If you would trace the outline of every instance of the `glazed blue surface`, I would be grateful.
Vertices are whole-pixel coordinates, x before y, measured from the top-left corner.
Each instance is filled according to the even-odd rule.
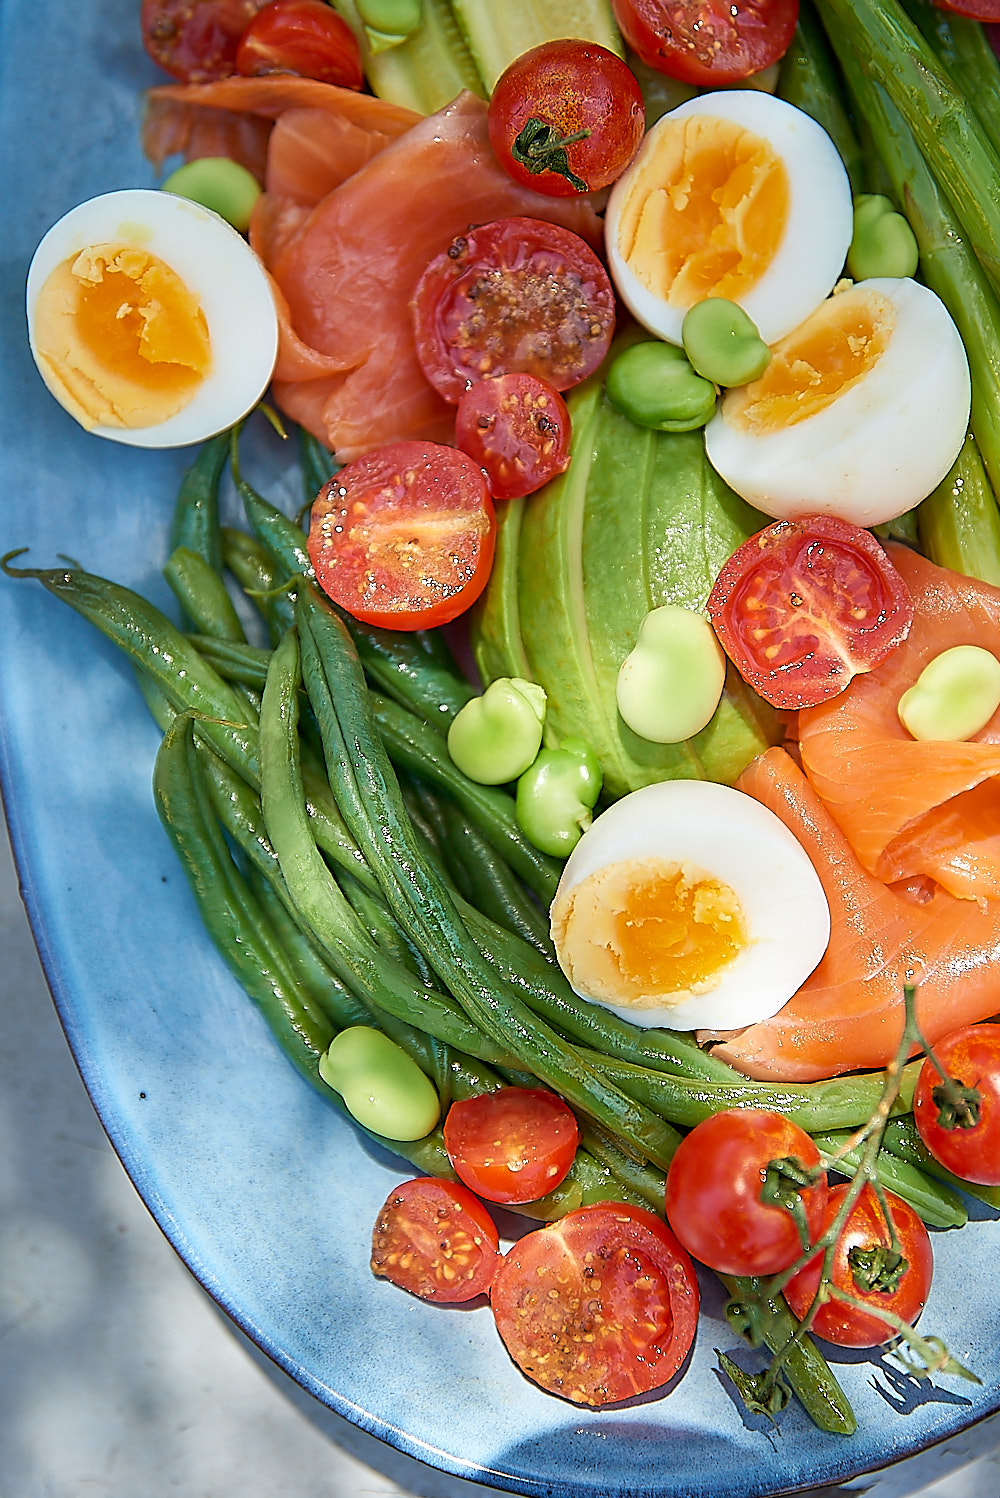
[[[716,1368],[713,1347],[735,1351],[715,1281],[704,1278],[705,1311],[689,1367],[669,1393],[605,1412],[580,1411],[535,1390],[509,1364],[486,1309],[430,1308],[370,1277],[368,1229],[403,1166],[373,1149],[292,1071],[204,934],[153,807],[149,779],[158,737],[121,655],[35,582],[2,579],[0,588],[0,763],[8,818],[30,918],[64,1028],[103,1124],[145,1202],[176,1249],[213,1296],[262,1348],[316,1397],[394,1445],[444,1470],[523,1493],[612,1497],[755,1498],[840,1479],[897,1459],[1000,1407],[1000,1230],[992,1219],[935,1239],[939,1269],[924,1322],[984,1378],[982,1387],[951,1381],[918,1388],[874,1355],[846,1356],[840,1368],[861,1428],[853,1440],[823,1437],[793,1405],[775,1435],[740,1410]],[[160,575],[176,482],[190,454],[146,454],[88,437],[50,400],[30,362],[21,305],[29,255],[48,225],[83,196],[152,181],[137,145],[141,89],[154,80],[137,41],[138,0],[1,0],[0,43],[4,250],[0,273],[2,372],[0,550],[28,547],[30,564],[56,567],[61,554],[172,607]],[[250,476],[291,511],[299,496],[275,443],[262,436],[246,455]]]

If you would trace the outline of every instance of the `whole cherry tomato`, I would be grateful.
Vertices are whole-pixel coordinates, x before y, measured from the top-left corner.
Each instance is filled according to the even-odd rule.
[[[488,124],[491,146],[502,167],[516,182],[550,196],[570,196],[600,189],[615,181],[629,164],[641,143],[645,122],[645,107],[640,87],[633,73],[619,57],[594,42],[566,39],[546,42],[519,56],[499,78],[489,104]]]
[[[827,1184],[815,1143],[798,1125],[778,1112],[760,1109],[730,1109],[705,1118],[681,1141],[668,1170],[665,1201],[667,1218],[681,1242],[695,1258],[718,1272],[739,1275],[769,1275],[791,1266],[805,1247],[794,1212],[781,1202],[788,1201],[798,1215],[810,1243],[816,1235],[827,1201]]]
[[[446,1150],[459,1179],[486,1200],[515,1205],[537,1200],[561,1183],[573,1162],[580,1133],[575,1115],[563,1099],[548,1090],[508,1087],[452,1103],[445,1117],[443,1134]]]
[[[946,1036],[934,1046],[934,1054],[950,1080],[944,1080],[929,1058],[922,1065],[914,1098],[914,1118],[919,1135],[936,1159],[961,1178],[982,1185],[1000,1185],[1000,1025],[979,1023]]]
[[[894,1314],[911,1324],[925,1305],[933,1273],[933,1257],[929,1234],[918,1214],[905,1202],[890,1192],[886,1195],[899,1249],[893,1249],[890,1231],[874,1189],[866,1184],[851,1211],[836,1247],[831,1272],[832,1284],[870,1307]],[[879,1345],[899,1335],[895,1327],[860,1307],[831,1298],[820,1307],[811,1328],[817,1336],[842,1347],[866,1347]],[[784,1287],[784,1295],[793,1313],[801,1320],[808,1311],[820,1282],[822,1254],[803,1267]],[[848,1188],[847,1184],[831,1188],[820,1232],[825,1232],[836,1216]]]

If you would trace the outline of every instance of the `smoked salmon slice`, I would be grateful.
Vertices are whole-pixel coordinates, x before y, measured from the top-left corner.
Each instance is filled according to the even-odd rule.
[[[1000,655],[1000,589],[940,568],[910,549],[893,544],[888,551],[912,594],[915,615],[908,638],[875,671],[856,677],[841,695],[798,714],[799,754],[808,778],[847,837],[864,868],[886,883],[929,877],[958,898],[1000,899],[1000,711],[973,740],[959,743],[917,742],[902,727],[896,711],[899,699],[933,658],[952,646],[975,643]]]
[[[751,1078],[808,1082],[856,1070],[884,1067],[898,1048],[903,1023],[902,988],[909,981],[917,985],[917,1016],[924,1034],[931,1045],[951,1030],[995,1016],[1000,1006],[1000,901],[980,905],[937,890],[927,902],[914,904],[863,870],[848,841],[787,751],[775,747],[753,761],[736,785],[775,812],[803,844],[817,869],[830,905],[832,933],[827,952],[805,984],[774,1017],[724,1037],[714,1052]]]
[[[166,85],[151,92],[145,144],[153,159],[192,148],[186,131],[213,109],[230,119],[246,113],[267,123],[266,190],[256,207],[249,237],[277,286],[281,331],[272,395],[282,411],[330,447],[342,463],[396,439],[450,442],[454,433],[454,410],[428,385],[418,361],[409,304],[425,265],[471,226],[508,216],[526,216],[558,222],[599,248],[602,223],[589,199],[551,198],[518,185],[498,166],[489,144],[485,101],[466,93],[435,115],[423,117],[376,99],[309,80],[274,77],[195,85]]]

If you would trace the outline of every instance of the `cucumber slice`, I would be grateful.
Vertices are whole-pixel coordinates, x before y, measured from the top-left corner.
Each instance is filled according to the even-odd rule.
[[[608,0],[502,0],[452,0],[452,8],[466,39],[469,51],[489,93],[505,69],[516,57],[546,41],[567,37],[594,41],[620,56],[624,56],[624,47]]]

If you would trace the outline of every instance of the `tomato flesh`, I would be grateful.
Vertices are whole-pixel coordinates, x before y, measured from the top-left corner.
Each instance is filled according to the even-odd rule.
[[[816,516],[794,521],[779,521],[749,538],[724,565],[708,598],[708,612],[721,644],[745,680],[772,706],[792,709],[816,705],[841,693],[855,675],[873,669],[905,639],[912,621],[912,603],[905,583],[871,533],[833,516]]]
[[[468,456],[454,448],[419,442],[400,442],[377,449],[345,466],[324,486],[312,508],[308,549],[320,586],[339,605],[360,621],[403,630],[434,627],[456,618],[476,600],[489,577],[495,541],[495,515],[485,476]]]
[[[510,1249],[498,1268],[489,1294],[498,1330],[513,1360],[528,1377],[548,1391],[580,1404],[603,1407],[665,1385],[679,1369],[694,1339],[700,1300],[692,1261],[666,1225],[649,1211],[619,1203],[606,1203],[574,1211],[556,1223],[526,1235]]]
[[[647,66],[682,81],[702,87],[716,87],[745,79],[780,60],[790,45],[798,19],[798,0],[612,0],[612,8],[625,40]]]
[[[338,86],[360,90],[364,83],[360,51],[350,25],[324,0],[270,0],[253,18],[240,39],[236,54],[236,71],[243,76],[258,76],[276,73],[288,73],[315,79]]]
[[[513,1205],[538,1200],[562,1182],[574,1160],[580,1129],[570,1108],[558,1095],[543,1090],[511,1087],[452,1103],[444,1121],[444,1143],[455,1172],[464,1183],[487,1200]]]
[[[944,1038],[934,1046],[934,1054],[946,1073],[977,1093],[976,1121],[969,1126],[947,1127],[940,1119],[940,1106],[934,1095],[942,1080],[937,1068],[928,1059],[923,1062],[914,1097],[914,1118],[920,1138],[937,1160],[963,1179],[982,1185],[1000,1185],[1000,1025],[982,1024],[967,1027]]]
[[[645,107],[639,83],[622,59],[596,43],[565,39],[547,42],[519,56],[500,77],[490,99],[488,121],[490,143],[504,171],[522,185],[550,196],[571,196],[604,188],[619,177],[639,148],[645,128]]]
[[[517,498],[532,494],[569,466],[570,416],[565,403],[554,387],[532,375],[514,372],[475,382],[461,397],[456,411],[456,444],[486,471],[491,493],[496,501]]]
[[[557,225],[520,216],[495,221],[456,238],[447,250],[430,262],[420,278],[411,304],[418,356],[426,378],[445,399],[455,404],[474,381],[517,370],[535,375],[562,391],[586,378],[605,357],[614,330],[615,300],[611,283],[599,259],[581,237]]]
[[[694,1257],[718,1272],[739,1275],[771,1275],[792,1265],[804,1249],[793,1214],[782,1206],[762,1201],[761,1193],[769,1163],[791,1158],[811,1172],[820,1166],[820,1155],[810,1136],[791,1120],[772,1110],[734,1109],[720,1112],[700,1122],[683,1138],[671,1162],[667,1178],[665,1201],[667,1217],[682,1244]],[[816,1184],[804,1186],[798,1193],[811,1243],[822,1221],[828,1193],[825,1175],[820,1174]]]
[[[890,1232],[873,1188],[866,1184],[852,1209],[836,1247],[831,1272],[832,1283],[868,1306],[895,1314],[911,1324],[925,1305],[933,1273],[933,1255],[929,1235],[918,1214],[905,1202],[891,1193],[886,1194],[900,1250],[907,1265],[894,1289],[866,1289],[859,1286],[849,1255],[853,1249],[866,1251],[890,1248]],[[898,1332],[888,1323],[858,1307],[832,1299],[822,1304],[811,1327],[816,1335],[838,1346],[871,1348],[896,1338]],[[794,1315],[801,1320],[808,1311],[820,1282],[822,1254],[805,1265],[786,1285],[783,1293]],[[846,1184],[831,1188],[821,1229],[824,1233],[835,1217],[849,1188]]]
[[[372,1237],[371,1271],[422,1299],[442,1303],[459,1303],[487,1292],[501,1259],[497,1229],[483,1204],[462,1185],[429,1177],[402,1182],[389,1196],[378,1214]]]
[[[200,83],[231,77],[236,70],[236,53],[241,36],[265,0],[143,0],[140,16],[143,44],[151,59],[173,77],[183,82]]]

